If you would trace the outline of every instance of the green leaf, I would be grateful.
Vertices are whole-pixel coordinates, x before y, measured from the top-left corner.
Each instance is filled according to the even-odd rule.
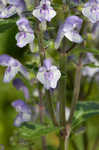
[[[77,127],[82,123],[87,120],[89,119],[87,118],[90,118],[96,115],[99,115],[99,103],[98,102],[94,102],[91,101],[87,102],[79,102],[77,105],[76,111],[75,111],[73,120],[72,125],[72,129],[76,128]]]
[[[20,137],[21,137],[28,140],[39,138],[39,137],[44,136],[52,132],[57,132],[63,127],[56,127],[50,124],[49,126],[45,125],[37,124],[28,123],[26,124],[27,123],[23,124],[24,125],[20,128],[19,129],[19,133]]]
[[[4,32],[14,26],[16,22],[16,19],[0,19],[0,33]]]

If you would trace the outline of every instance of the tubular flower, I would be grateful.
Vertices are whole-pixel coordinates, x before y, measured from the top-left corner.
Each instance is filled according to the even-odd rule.
[[[25,77],[28,79],[29,79],[29,74],[21,63],[17,60],[12,57],[5,54],[4,55],[0,55],[0,65],[3,66],[7,66],[7,68],[5,72],[3,81],[5,82],[9,82],[15,77],[18,72],[19,72]]]
[[[83,76],[87,76],[91,78],[93,76],[97,73],[99,73],[99,68],[98,67],[94,68],[88,67],[90,66],[85,66],[82,71]],[[86,54],[86,58],[85,58],[83,63],[85,64],[92,63],[96,65],[97,66],[99,66],[99,62],[97,60],[93,55],[94,54],[88,53]],[[99,78],[98,77],[98,79],[99,79]]]
[[[24,0],[3,0],[1,1],[0,2],[0,18],[8,18],[16,14],[17,12],[20,17],[22,13],[22,12],[26,10],[26,6]]]
[[[24,122],[26,122],[31,121],[32,113],[32,112],[30,108],[24,101],[20,100],[15,100],[17,101],[12,102],[12,105],[16,110],[19,114],[17,116],[14,122],[14,125],[18,127]]]
[[[24,17],[23,17],[19,19],[16,23],[20,32],[16,34],[17,46],[22,48],[23,47],[27,45],[28,44],[32,44],[34,39],[34,32],[30,26],[29,21]]]
[[[50,7],[51,3],[50,0],[41,0],[40,5],[38,7],[37,6],[35,10],[33,10],[33,14],[39,21],[43,22],[48,21],[49,23],[54,16],[55,18],[56,12],[51,6]]]
[[[37,74],[37,79],[43,84],[46,89],[49,89],[54,88],[52,89],[56,88],[58,80],[60,79],[61,75],[60,71],[59,70],[55,65],[54,67],[51,63],[51,60],[49,59],[45,59],[44,61],[44,65],[43,66],[39,68],[39,72]]]
[[[14,6],[16,9],[16,11],[18,14],[20,16],[22,12],[26,10],[26,5],[24,0],[8,0],[8,2],[9,4]]]
[[[12,5],[7,6],[7,7],[2,4],[2,6],[0,8],[0,18],[8,18],[14,15],[15,13],[16,15],[16,8]]]
[[[71,16],[67,18],[64,24],[61,25],[59,29],[57,37],[55,43],[55,47],[56,49],[59,48],[61,42],[64,36],[72,42],[79,43],[81,43],[83,40],[80,34],[79,35],[79,31],[80,31],[83,20],[77,16]]]
[[[84,8],[82,10],[83,15],[87,17],[92,23],[97,23],[95,22],[99,21],[99,0],[89,0],[84,6]]]

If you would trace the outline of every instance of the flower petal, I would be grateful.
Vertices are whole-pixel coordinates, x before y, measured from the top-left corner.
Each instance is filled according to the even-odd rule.
[[[9,5],[9,6],[4,8],[0,10],[0,18],[8,18],[14,15],[15,13],[16,15],[16,9],[13,5]]]
[[[14,126],[19,127],[23,122],[22,117],[22,113],[19,113],[16,117],[16,118],[14,122]]]
[[[51,85],[50,83],[51,88],[54,88],[52,89],[56,88],[58,80],[60,79],[61,75],[60,71],[58,70],[56,66],[52,66],[51,69],[52,74],[53,72],[53,79],[51,81]]]
[[[51,59],[45,59],[43,63],[46,69],[49,70],[50,70],[51,65],[52,67]]]
[[[22,112],[22,109],[25,104],[25,102],[19,99],[19,100],[14,101],[13,100],[12,105],[16,110],[18,112]]]
[[[30,75],[28,71],[27,73],[27,71],[23,65],[20,65],[20,70],[19,71],[25,78],[30,79]]]
[[[99,21],[99,3],[95,2],[96,1],[92,1],[87,3],[86,2],[84,9],[83,7],[82,14],[87,17],[88,17],[88,19],[93,23],[97,23],[95,22]]]
[[[57,37],[55,43],[55,48],[58,49],[62,40],[64,36],[63,27],[65,25],[61,25],[59,29]]]
[[[9,66],[6,70],[5,72],[3,81],[6,82],[10,82],[16,75],[19,70],[19,68],[17,67],[11,67]]]
[[[42,22],[47,21],[51,21],[52,18],[56,15],[56,11],[54,11],[54,10],[50,5],[50,1],[48,0],[44,1],[46,0],[41,0],[40,5],[38,7],[37,6],[35,10],[33,10],[33,16],[35,16],[38,20]]]
[[[31,121],[32,114],[30,113],[23,113],[22,116],[23,121],[26,122]]]
[[[50,22],[52,18],[54,18],[56,15],[56,10],[55,12],[51,6],[48,11],[47,10],[45,14],[44,12],[45,16],[45,20],[49,21]]]
[[[29,22],[25,17],[21,17],[16,23],[18,27],[18,28],[20,31],[29,32],[33,32],[32,28],[30,26]]]
[[[9,62],[13,59],[11,57],[5,54],[1,55],[0,56],[0,65],[5,66],[9,66]]]
[[[71,41],[77,43],[81,43],[83,40],[81,36],[79,35],[80,34],[74,31],[70,32],[66,32],[64,35]]]
[[[34,34],[32,33],[22,32],[20,32],[16,34],[17,46],[21,48],[25,46],[30,43],[32,43],[34,39]]]

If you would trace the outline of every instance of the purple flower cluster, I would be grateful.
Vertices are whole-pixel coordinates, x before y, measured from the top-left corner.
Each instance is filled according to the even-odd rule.
[[[16,35],[17,46],[21,48],[22,48],[28,44],[31,46],[33,51],[34,32],[31,25],[29,21],[22,12],[26,10],[26,5],[24,0],[0,0],[0,18],[7,18],[12,16],[17,13],[20,17],[20,18],[16,23],[19,31]],[[82,43],[83,39],[81,35],[80,36],[80,32],[82,25],[83,21],[80,17],[73,15],[68,17],[67,17],[64,23],[60,26],[56,39],[55,44],[55,48],[58,49],[64,36],[69,40],[72,42],[77,43]],[[43,63],[43,66],[40,67],[36,77],[43,85],[45,89],[50,90],[50,89],[54,89],[57,87],[57,83],[59,80],[61,76],[61,72],[60,71],[56,66],[52,65],[52,63],[50,59],[45,59]],[[3,81],[6,82],[10,82],[16,75],[19,71],[25,78],[30,79],[30,75],[29,74],[22,64],[17,60],[7,55],[0,55],[0,65],[3,66],[7,67],[6,71],[5,72]],[[41,23],[41,25],[46,25],[46,23],[51,21],[56,15],[56,12],[51,5],[51,1],[49,0],[40,0],[40,5],[36,7],[33,11],[33,16],[37,18]],[[12,103],[13,108],[14,107],[18,113],[14,123],[15,126],[19,126],[24,122],[31,121],[32,110],[30,108],[24,101],[20,100],[17,100]],[[92,23],[96,23],[99,19],[99,0],[89,0],[84,6],[82,10],[82,14],[88,18]],[[18,78],[17,78],[13,80],[13,83],[14,87],[18,90],[22,90],[26,99],[29,99],[29,93],[28,89],[22,81]],[[83,75],[85,75],[92,76],[97,70],[95,67],[93,71],[88,67],[85,67],[83,71]],[[96,66],[98,63],[94,57],[89,53],[88,52],[88,57],[90,57],[91,61],[95,63]],[[80,2],[77,0],[73,0],[76,3]]]
[[[15,120],[14,125],[18,127],[24,122],[32,121],[31,120],[32,112],[30,108],[24,101],[20,100],[15,100],[17,101],[12,102],[12,106],[15,108],[18,113],[18,114]]]

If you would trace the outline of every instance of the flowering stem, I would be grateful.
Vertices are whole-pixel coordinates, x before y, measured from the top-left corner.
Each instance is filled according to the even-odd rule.
[[[54,125],[57,126],[58,126],[58,124],[56,120],[55,113],[54,112],[53,105],[51,97],[51,95],[50,91],[47,90],[46,93],[46,98],[48,102],[48,110],[49,112]]]
[[[61,129],[60,135],[60,139],[59,137],[60,141],[59,150],[68,150],[68,145],[70,132],[70,125],[68,124],[66,124],[66,126],[62,131]]]
[[[40,86],[39,88],[38,86],[39,92],[40,105],[39,103],[40,107],[39,105],[40,113],[40,123],[43,124],[43,110],[44,112],[43,108],[44,110],[42,95],[43,97],[41,89],[40,90]],[[43,150],[46,150],[46,140],[45,136],[43,136],[41,137],[42,141],[42,146]]]
[[[61,126],[65,126],[66,122],[65,112],[66,102],[66,75],[65,77],[66,71],[66,56],[62,54],[61,53],[60,60],[60,69],[63,76],[60,80],[59,89],[59,93],[60,107],[60,124]]]
[[[77,66],[75,77],[74,89],[73,98],[72,102],[70,115],[68,123],[67,122],[66,126],[64,121],[61,122],[61,124],[65,125],[65,130],[62,131],[62,137],[60,139],[60,146],[59,150],[68,150],[68,142],[70,134],[70,129],[73,116],[76,106],[79,95],[80,87],[81,73],[82,63],[81,62],[82,58],[82,54],[81,53],[79,60],[79,62]],[[61,116],[62,117],[63,117],[61,113],[63,113],[62,109],[60,112]],[[61,92],[62,92],[61,95],[62,96],[63,94],[62,90]],[[63,96],[62,98],[61,96],[61,101],[63,98]],[[64,86],[64,83],[63,84]],[[63,104],[63,101],[62,102]]]
[[[61,53],[60,58],[60,68],[62,75],[61,80],[60,78],[59,89],[59,93],[60,107],[60,114],[59,112],[60,118],[60,125],[65,127],[65,130],[62,130],[60,134],[60,139],[59,137],[60,143],[59,150],[67,150],[68,141],[67,132],[69,131],[66,127],[66,118],[65,114],[66,104],[66,60],[67,62],[66,57],[67,55],[63,53]]]
[[[38,26],[37,24],[37,30],[36,31],[39,45],[39,49],[40,59],[41,65],[43,65],[43,61],[45,57],[45,50],[43,46],[43,32],[40,28],[40,26],[38,22],[37,21]],[[39,90],[40,106],[40,123],[43,123],[43,112],[42,107],[43,109],[42,97],[42,93],[40,88],[38,88]],[[45,136],[42,136],[42,146],[43,150],[46,150],[46,140]],[[35,8],[39,3],[39,0],[35,0],[34,3]]]
[[[41,30],[39,24],[37,30],[38,31],[36,31],[38,39],[39,46],[39,50],[40,56],[41,65],[43,65],[43,61],[45,58],[45,49],[43,45],[44,45],[43,38],[43,31]]]
[[[41,65],[43,65],[43,61],[45,58],[45,51],[43,39],[43,32],[41,28],[40,23],[37,27],[36,33],[37,33],[38,40],[39,44],[39,49],[40,57]],[[52,103],[51,96],[49,91],[46,92],[48,103],[48,109],[52,120],[54,125],[57,126],[58,125],[56,120],[54,111]]]
[[[79,97],[80,87],[81,76],[82,62],[82,55],[83,57],[82,53],[79,58],[79,61],[77,66],[75,75],[74,88],[73,97],[71,106],[71,110],[69,120],[70,125],[72,121],[72,120],[76,107],[77,102]]]
[[[40,57],[41,65],[43,65],[43,61],[45,58],[45,50],[43,42],[43,32],[40,28],[40,26],[38,26],[37,34],[39,45],[39,49]],[[54,111],[51,98],[50,91],[48,91],[46,92],[48,103],[48,109],[52,120],[54,125],[57,126],[58,125],[56,120]]]

